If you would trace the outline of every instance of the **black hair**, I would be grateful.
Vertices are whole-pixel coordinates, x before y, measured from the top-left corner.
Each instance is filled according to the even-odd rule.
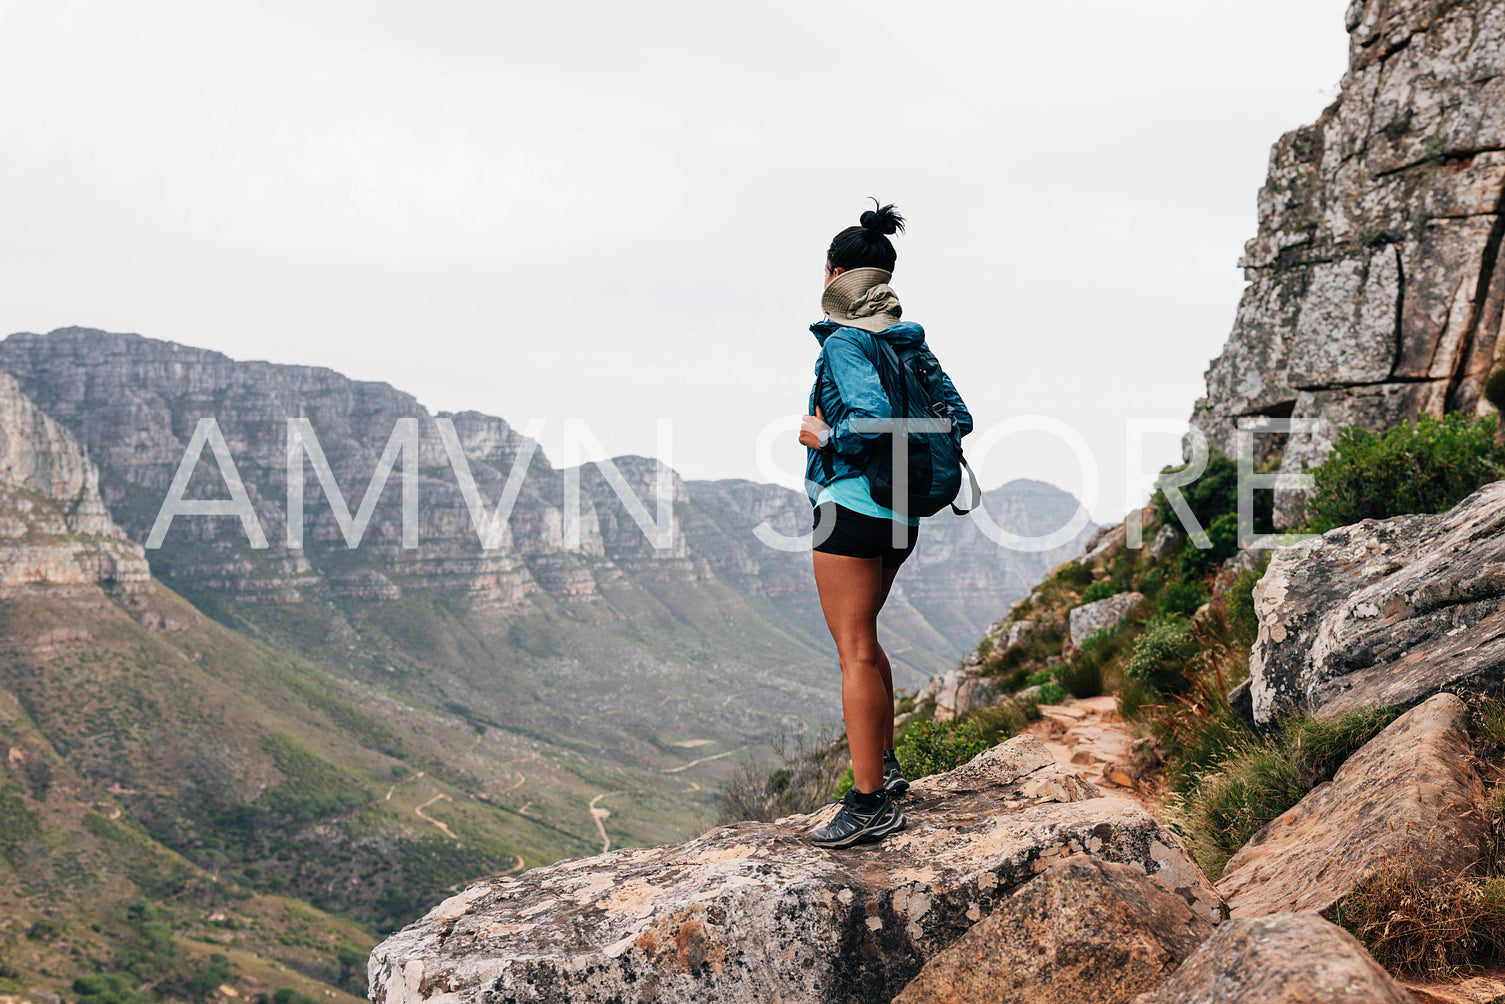
[[[879,206],[877,199],[873,199],[876,209],[862,212],[858,226],[845,228],[833,238],[827,253],[827,259],[831,267],[847,270],[866,267],[874,267],[889,271],[893,270],[898,255],[887,236],[904,230],[905,221],[892,204]]]

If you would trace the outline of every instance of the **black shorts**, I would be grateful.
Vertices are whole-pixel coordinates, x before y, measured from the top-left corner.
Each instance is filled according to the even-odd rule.
[[[915,547],[919,527],[901,524],[907,543],[901,547],[895,547],[893,541],[893,521],[860,513],[832,502],[815,507],[813,521],[818,540],[823,510],[832,509],[835,514],[833,527],[824,540],[815,544],[813,550],[830,554],[863,558],[882,558],[882,568],[898,569]]]

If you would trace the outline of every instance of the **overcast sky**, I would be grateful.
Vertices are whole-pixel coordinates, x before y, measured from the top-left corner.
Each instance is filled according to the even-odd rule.
[[[429,409],[489,411],[519,427],[543,417],[545,450],[558,462],[563,418],[582,416],[608,453],[654,454],[656,418],[673,418],[673,465],[688,478],[771,477],[756,461],[758,435],[772,422],[802,413],[811,378],[824,249],[875,194],[909,217],[893,284],[984,429],[1042,414],[1080,430],[1101,473],[1094,515],[1117,520],[1127,507],[1126,419],[1185,420],[1232,322],[1243,280],[1235,262],[1255,227],[1255,200],[1273,141],[1329,104],[1346,63],[1345,0],[1080,0],[1072,4],[865,2],[777,3],[235,2],[0,3],[0,105],[7,145],[0,163],[0,333],[80,324],[218,349],[236,358],[323,365],[413,392]],[[1080,493],[1085,485],[1072,451],[1040,432],[1001,439],[980,464],[984,486],[1034,476]],[[770,457],[795,485],[804,453],[785,432]],[[1149,440],[1146,471],[1179,458],[1174,434]]]

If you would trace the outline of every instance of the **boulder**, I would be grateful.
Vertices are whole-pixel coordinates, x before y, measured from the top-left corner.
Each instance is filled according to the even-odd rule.
[[[955,715],[959,717],[973,710],[989,706],[997,702],[1003,695],[1001,684],[996,679],[979,676],[972,676],[963,681],[957,688],[954,709]]]
[[[1036,739],[1020,735],[947,774],[916,780],[904,805],[909,827],[876,845],[827,851],[808,844],[807,834],[836,811],[721,827],[683,844],[619,850],[474,884],[376,947],[369,958],[370,997],[377,1004],[607,1000],[620,1002],[889,1001],[935,956],[1057,859],[1080,853],[1135,866],[1208,920],[1221,916],[1222,904],[1178,839],[1132,801],[1108,798],[1054,761]]]
[[[1371,958],[1360,943],[1349,934],[1315,914],[1285,913],[1257,919],[1236,919],[1225,922],[1158,989],[1133,998],[1133,1004],[1365,1004],[1414,1004],[1411,997]]]
[[[1039,636],[1054,631],[1059,631],[1063,625],[1057,621],[1038,621],[1022,620],[1011,624],[1006,637],[1005,649],[1026,643]]]
[[[1176,550],[1184,535],[1174,526],[1166,523],[1158,531],[1150,546],[1150,554],[1153,559],[1160,560],[1166,558]]]
[[[965,667],[941,675],[936,690],[936,705],[934,716],[936,722],[950,721],[974,709],[994,704],[1003,694],[999,681],[989,677],[980,676],[974,667]]]
[[[932,960],[895,1000],[895,1004],[1071,1002],[1094,1004],[1124,1001],[1129,995],[1156,987],[1215,930],[1213,919],[1190,908],[1187,903],[1149,878],[1140,868],[1074,854],[1029,882]]]
[[[1230,859],[1217,886],[1235,917],[1262,916],[1289,911],[1325,911],[1369,876],[1386,867],[1408,868],[1421,879],[1445,879],[1461,874],[1479,860],[1488,843],[1488,825],[1478,807],[1483,797],[1482,782],[1471,763],[1467,708],[1456,696],[1441,694],[1410,710],[1355,753],[1339,768],[1331,782],[1317,786],[1294,807],[1269,822]]]
[[[1138,591],[1119,594],[1074,608],[1069,612],[1069,638],[1072,646],[1080,646],[1083,641],[1097,631],[1117,624],[1145,599]]]
[[[1126,544],[1126,526],[1121,523],[1101,528],[1090,538],[1087,546],[1081,557],[1077,559],[1079,563],[1086,565],[1110,558],[1123,550]]]
[[[1262,725],[1292,711],[1324,715],[1373,703],[1408,707],[1441,690],[1462,693],[1496,690],[1505,677],[1505,481],[1482,488],[1447,513],[1368,520],[1277,551],[1253,594],[1260,627],[1250,658],[1250,694],[1254,720]]]
[[[932,678],[936,681],[935,698],[936,704],[934,720],[938,722],[951,721],[957,714],[958,694],[966,683],[976,675],[966,668],[959,668]]]

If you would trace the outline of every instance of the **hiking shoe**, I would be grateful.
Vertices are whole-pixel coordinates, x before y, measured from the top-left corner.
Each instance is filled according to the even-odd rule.
[[[897,797],[902,795],[909,789],[909,785],[896,758],[885,756],[884,765],[884,778],[883,791],[891,797]]]
[[[856,790],[852,789],[847,792],[836,815],[831,822],[810,834],[811,842],[820,847],[841,848],[878,840],[889,834],[903,829],[907,821],[888,795],[880,789],[876,806],[868,807],[863,806]]]

